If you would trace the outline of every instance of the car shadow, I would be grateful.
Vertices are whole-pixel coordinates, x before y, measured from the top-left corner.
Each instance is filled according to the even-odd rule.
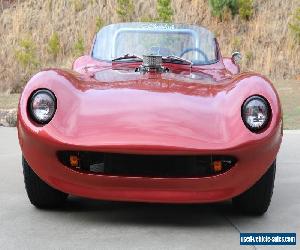
[[[229,217],[234,216],[244,216],[237,211],[233,209],[231,201],[227,201],[219,203],[205,204],[171,204],[149,203],[125,202],[101,201],[75,197],[69,197],[64,207],[55,211],[63,216],[66,214],[73,220],[83,220],[87,223],[100,223],[134,225],[171,226],[182,227],[215,226],[219,226],[231,224]]]

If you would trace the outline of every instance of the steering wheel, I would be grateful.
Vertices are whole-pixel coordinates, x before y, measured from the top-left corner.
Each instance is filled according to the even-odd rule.
[[[198,52],[200,54],[204,57],[206,63],[207,62],[209,61],[207,56],[201,49],[197,48],[189,48],[185,49],[181,52],[180,57],[184,57],[182,56],[189,52],[194,51]]]

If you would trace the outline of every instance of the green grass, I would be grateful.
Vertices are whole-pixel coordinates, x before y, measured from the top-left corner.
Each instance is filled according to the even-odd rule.
[[[300,81],[292,80],[284,80],[282,81],[277,81],[273,84],[277,90],[279,94],[283,110],[284,120],[284,129],[300,129]],[[0,109],[8,109],[17,108],[19,96],[19,94],[15,94],[9,95],[0,94]]]
[[[19,99],[19,94],[12,94],[10,95],[0,94],[0,109],[10,109],[17,108],[18,103]]]
[[[284,129],[300,129],[300,81],[292,80],[285,80],[283,81],[277,81],[274,85],[276,88],[279,94],[283,110],[284,125]]]

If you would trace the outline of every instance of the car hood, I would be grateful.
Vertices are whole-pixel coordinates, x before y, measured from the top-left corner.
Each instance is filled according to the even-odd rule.
[[[231,79],[232,75],[224,69],[209,69],[188,70],[186,65],[183,69],[172,69],[171,71],[163,73],[144,73],[136,72],[134,68],[127,68],[123,67],[115,68],[107,68],[97,71],[97,68],[95,71],[91,70],[89,71],[94,79],[100,82],[104,82],[108,83],[119,82],[134,81],[150,79],[165,80],[173,80],[180,81],[188,83],[198,83],[215,84],[219,82]]]
[[[268,81],[257,75],[246,74],[222,81],[210,77],[200,80],[179,78],[172,74],[129,74],[126,80],[122,79],[109,82],[111,76],[105,71],[106,81],[103,75],[97,73],[95,77],[91,79],[65,71],[52,70],[42,73],[31,80],[31,83],[26,86],[20,102],[20,109],[26,107],[27,100],[33,90],[41,87],[50,89],[57,97],[57,111],[51,122],[43,127],[34,126],[27,116],[22,117],[31,129],[37,133],[51,135],[54,141],[58,141],[72,145],[94,147],[98,150],[104,150],[111,151],[116,148],[131,148],[135,149],[158,148],[169,150],[213,150],[234,147],[242,144],[250,139],[255,140],[272,133],[272,128],[279,123],[280,109],[275,91]],[[258,135],[252,133],[245,127],[241,118],[241,107],[246,98],[257,93],[265,96],[268,100],[275,115],[268,130]],[[27,113],[25,108],[22,113]]]

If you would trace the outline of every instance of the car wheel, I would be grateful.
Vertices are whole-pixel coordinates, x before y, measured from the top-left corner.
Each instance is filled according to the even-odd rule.
[[[66,199],[68,195],[67,194],[55,189],[51,187],[46,183],[38,177],[28,164],[24,158],[25,157],[22,157],[22,161],[24,178],[25,187],[27,192],[28,197],[31,203],[38,208],[56,208],[62,205]]]
[[[273,192],[276,168],[276,162],[275,160],[266,173],[262,176],[260,180],[256,183],[249,189],[243,193],[233,199],[233,203],[234,207],[241,211],[245,213],[250,214],[262,215],[267,211],[270,204]]]

